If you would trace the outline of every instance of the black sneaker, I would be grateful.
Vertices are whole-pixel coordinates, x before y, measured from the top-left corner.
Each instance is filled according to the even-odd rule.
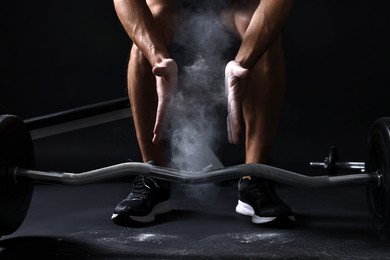
[[[155,180],[150,177],[140,176],[136,176],[130,193],[127,198],[120,202],[115,208],[111,218],[114,222],[121,223],[129,221],[132,221],[144,223],[149,223],[155,220],[155,215],[167,213],[171,211],[172,209],[170,198],[170,186],[169,182]]]
[[[280,218],[288,218],[294,222],[294,217],[291,208],[284,203],[277,194],[275,190],[274,183],[268,180],[256,177],[252,177],[251,179],[243,178],[240,179],[238,185],[238,191],[239,197],[238,204],[236,207],[236,212],[240,214],[252,217],[252,222],[256,224],[260,224],[272,222]]]

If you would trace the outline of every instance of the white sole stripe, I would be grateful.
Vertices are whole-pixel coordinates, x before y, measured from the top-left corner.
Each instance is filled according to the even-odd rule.
[[[155,216],[158,215],[164,214],[169,212],[173,210],[172,209],[171,200],[166,200],[168,201],[165,201],[155,205],[152,210],[148,215],[144,216],[129,216],[129,218],[135,221],[143,223],[149,223],[155,220]],[[115,219],[118,215],[119,214],[112,214],[112,215],[111,219]]]
[[[261,217],[256,215],[252,206],[239,200],[238,199],[238,203],[236,207],[236,212],[243,215],[252,217],[252,222],[256,224],[261,224],[265,223],[270,222],[276,219],[278,217]]]
[[[170,212],[172,209],[171,201],[170,200],[166,200],[168,201],[165,201],[155,205],[151,212],[148,215],[144,216],[128,216],[132,219],[138,222],[147,223],[151,222],[155,220],[155,216],[158,215],[164,214]]]

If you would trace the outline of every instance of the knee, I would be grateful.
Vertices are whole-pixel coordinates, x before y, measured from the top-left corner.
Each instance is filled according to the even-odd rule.
[[[138,63],[139,64],[145,63],[149,64],[148,63],[147,59],[139,48],[134,44],[133,44],[131,48],[130,55],[130,59]]]
[[[266,81],[268,79],[274,79],[276,74],[282,73],[284,70],[284,65],[283,50],[281,45],[278,39],[262,56],[257,62],[254,68],[253,69],[254,73],[253,74],[257,75],[262,78],[262,81]]]

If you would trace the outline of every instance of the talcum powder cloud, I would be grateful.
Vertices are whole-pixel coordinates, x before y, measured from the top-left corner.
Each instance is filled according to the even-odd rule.
[[[180,66],[178,94],[172,102],[171,113],[171,124],[169,134],[169,138],[171,149],[171,166],[182,170],[199,171],[211,163],[206,151],[208,146],[213,150],[218,144],[222,131],[226,131],[226,128],[218,128],[218,114],[221,115],[220,110],[226,108],[226,97],[224,87],[224,69],[227,62],[226,51],[231,48],[233,41],[232,36],[222,24],[220,13],[203,9],[202,12],[185,13],[179,30],[173,40],[173,46],[180,50],[177,60],[184,60]]]

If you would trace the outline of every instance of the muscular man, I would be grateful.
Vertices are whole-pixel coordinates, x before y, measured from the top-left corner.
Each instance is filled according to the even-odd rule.
[[[280,33],[292,6],[292,0],[226,0],[226,5],[220,13],[222,23],[242,40],[234,60],[227,63],[225,70],[225,85],[228,95],[228,108],[227,127],[229,143],[239,144],[242,129],[245,130],[246,163],[267,163],[281,113],[285,90],[285,77],[283,53]],[[158,165],[164,166],[164,133],[167,123],[167,114],[168,106],[178,87],[178,67],[168,51],[168,47],[181,20],[186,18],[179,16],[184,0],[114,0],[115,9],[122,24],[133,42],[128,69],[128,89],[137,137],[144,162],[152,162]],[[171,211],[169,183],[147,177],[137,176],[129,196],[117,205],[112,216],[114,222],[128,221],[149,222],[153,221],[156,215]],[[288,216],[292,214],[291,209],[277,196],[272,182],[259,178],[247,176],[240,179],[238,186],[239,199],[236,211],[241,214],[251,216],[254,223],[263,223],[272,221],[281,216]]]

